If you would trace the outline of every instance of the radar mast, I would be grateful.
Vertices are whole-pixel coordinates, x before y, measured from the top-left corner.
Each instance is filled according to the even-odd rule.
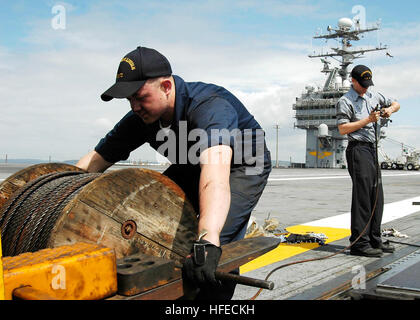
[[[360,58],[367,52],[383,50],[389,49],[386,46],[380,45],[374,48],[366,48],[352,49],[351,41],[357,41],[361,40],[360,34],[375,31],[380,29],[380,20],[374,26],[363,29],[360,28],[360,22],[356,20],[355,24],[350,18],[341,18],[338,22],[338,27],[336,30],[330,26],[327,27],[328,34],[314,36],[313,39],[338,39],[341,43],[341,47],[331,48],[332,51],[324,54],[315,54],[309,55],[310,58],[325,57],[331,57],[339,61],[341,67],[338,71],[338,73],[342,79],[342,86],[349,75],[348,66],[353,63],[354,60]],[[341,57],[341,62],[337,57]],[[324,62],[325,58],[320,60]]]

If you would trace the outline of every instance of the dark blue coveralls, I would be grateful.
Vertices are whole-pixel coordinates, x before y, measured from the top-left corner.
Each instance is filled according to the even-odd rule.
[[[199,82],[186,82],[174,74],[175,87],[176,91],[174,117],[170,128],[175,134],[177,151],[175,155],[167,149],[162,153],[162,145],[166,142],[156,138],[161,127],[159,121],[147,125],[132,111],[128,112],[98,144],[94,149],[107,161],[113,163],[128,159],[130,152],[147,142],[153,148],[167,157],[172,164],[163,174],[169,177],[183,189],[198,214],[199,210],[198,190],[200,174],[200,163],[192,163],[191,159],[185,154],[197,141],[187,141],[187,149],[180,147],[186,140],[185,129],[188,135],[193,129],[199,129],[206,133],[205,138],[198,142],[202,152],[207,147],[221,144],[230,145],[233,151],[230,176],[231,204],[227,219],[220,235],[221,245],[242,239],[245,235],[247,224],[253,209],[256,205],[265,187],[271,168],[271,162],[270,153],[266,146],[264,135],[257,135],[263,133],[259,124],[240,101],[231,93],[225,89],[216,85]],[[218,292],[200,292],[198,299],[229,299],[233,296],[234,286],[225,284]],[[212,136],[212,130],[218,130],[225,133],[217,137]],[[252,152],[244,149],[252,147]],[[239,269],[234,272],[239,274]],[[236,136],[231,132],[237,132]]]

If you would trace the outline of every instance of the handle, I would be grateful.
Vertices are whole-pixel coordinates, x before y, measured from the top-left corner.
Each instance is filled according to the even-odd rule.
[[[216,279],[225,281],[229,281],[244,285],[261,288],[271,290],[273,290],[275,284],[271,281],[264,280],[247,277],[234,274],[230,273],[216,271],[215,274]]]

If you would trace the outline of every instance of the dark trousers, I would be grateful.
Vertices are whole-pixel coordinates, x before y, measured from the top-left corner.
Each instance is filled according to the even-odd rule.
[[[221,245],[236,241],[244,238],[251,213],[255,207],[265,187],[269,175],[271,171],[271,163],[270,152],[266,153],[266,162],[262,173],[258,175],[247,175],[244,166],[231,168],[230,179],[231,202],[230,207],[225,224],[220,235],[220,241]],[[199,212],[199,204],[198,189],[201,170],[199,165],[182,165],[172,164],[163,174],[170,178],[181,187],[198,214]],[[232,298],[236,285],[225,283],[217,292],[213,291],[201,290],[197,297],[198,300],[227,300]],[[239,268],[231,272],[239,275]]]
[[[370,247],[379,248],[382,242],[381,237],[381,225],[384,203],[384,199],[380,169],[378,168],[379,175],[377,180],[376,156],[376,152],[373,144],[367,143],[355,143],[349,142],[346,152],[346,157],[348,165],[348,170],[352,180],[351,226],[351,234],[350,241],[351,243],[358,238],[365,228],[372,214],[373,207],[375,207],[372,219],[365,232],[360,238],[351,248],[362,249]]]

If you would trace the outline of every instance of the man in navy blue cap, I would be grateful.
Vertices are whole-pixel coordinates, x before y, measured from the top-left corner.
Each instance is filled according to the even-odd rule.
[[[265,142],[264,133],[259,124],[238,99],[230,92],[219,86],[197,82],[186,82],[178,76],[172,74],[171,66],[166,58],[156,50],[139,46],[121,60],[117,73],[115,84],[101,95],[102,100],[108,101],[114,98],[126,98],[132,108],[98,144],[95,149],[78,161],[77,166],[91,172],[102,172],[116,162],[127,159],[131,151],[146,143],[169,159],[173,163],[164,173],[182,188],[199,215],[198,230],[198,238],[193,247],[192,254],[185,261],[183,269],[184,275],[200,289],[198,299],[230,299],[233,295],[235,285],[217,282],[214,274],[222,252],[221,245],[244,238],[251,211],[256,205],[265,187],[271,168],[271,158]],[[170,145],[161,137],[166,134],[174,139]],[[192,136],[200,139],[192,141]]]
[[[379,138],[380,128],[375,128],[380,117],[388,118],[401,108],[397,101],[370,89],[373,84],[372,77],[372,71],[364,65],[356,65],[351,72],[352,86],[350,90],[340,98],[336,106],[338,128],[341,135],[348,134],[348,145],[346,151],[346,157],[349,173],[353,182],[351,212],[351,232],[350,243],[355,242],[350,249],[350,254],[359,256],[378,257],[382,256],[383,252],[394,252],[394,247],[381,241],[381,225],[384,202],[382,184],[376,157],[375,143]],[[376,106],[380,107],[382,111],[376,110]],[[367,223],[372,215],[371,224]],[[366,231],[361,235],[366,226]]]

